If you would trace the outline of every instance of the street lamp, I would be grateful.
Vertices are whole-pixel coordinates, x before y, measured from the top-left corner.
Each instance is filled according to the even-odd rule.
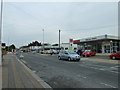
[[[61,30],[59,30],[59,52],[60,50],[60,34]]]
[[[0,67],[2,64],[2,51],[1,53],[2,49],[1,51],[2,46],[1,37],[2,32],[1,34],[2,30],[2,21],[3,9],[3,0],[1,0],[1,11],[0,24]]]
[[[44,29],[42,30],[43,32],[43,51],[44,49]]]
[[[113,42],[111,39],[110,44],[110,53],[114,52],[113,51],[113,46],[112,48],[113,44],[112,46]]]

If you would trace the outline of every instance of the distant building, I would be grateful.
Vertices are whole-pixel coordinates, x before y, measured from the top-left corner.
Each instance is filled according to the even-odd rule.
[[[76,40],[75,41],[77,42],[73,42],[78,45],[78,48],[83,49],[92,49],[96,50],[97,53],[111,53],[116,52],[120,50],[120,38],[116,36],[106,35],[103,35],[99,36],[87,38]]]

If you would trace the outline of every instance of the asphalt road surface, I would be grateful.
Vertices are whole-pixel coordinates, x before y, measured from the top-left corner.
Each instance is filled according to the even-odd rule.
[[[46,82],[53,88],[118,88],[118,64],[111,64],[107,63],[97,62],[88,61],[82,58],[81,57],[81,61],[77,62],[74,61],[58,60],[57,56],[43,55],[34,54],[30,53],[23,53],[24,57],[24,58],[22,61],[34,72],[42,79]]]

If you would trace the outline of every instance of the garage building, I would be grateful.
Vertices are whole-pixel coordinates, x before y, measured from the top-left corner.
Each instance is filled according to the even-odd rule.
[[[116,36],[106,35],[103,35],[99,36],[87,38],[76,40],[74,40],[74,44],[77,44],[79,49],[93,49],[98,53],[111,53],[115,52],[120,51],[120,37]]]

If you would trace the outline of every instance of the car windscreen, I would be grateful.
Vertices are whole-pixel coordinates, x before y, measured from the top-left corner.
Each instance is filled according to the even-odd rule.
[[[120,51],[116,52],[120,54]]]
[[[68,51],[69,54],[76,54],[76,52],[72,51]]]

